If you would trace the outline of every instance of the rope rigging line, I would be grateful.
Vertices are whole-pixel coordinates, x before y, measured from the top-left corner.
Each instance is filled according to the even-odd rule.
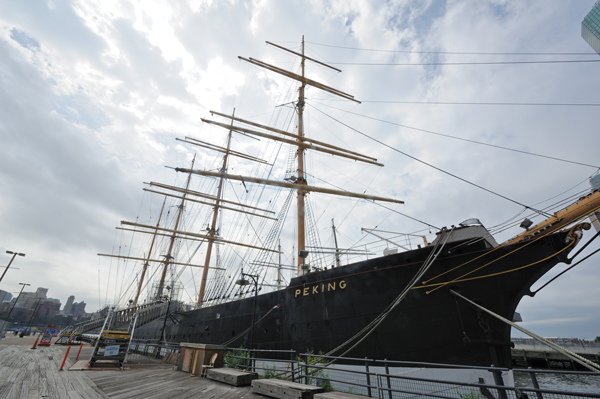
[[[425,66],[448,65],[454,66],[465,65],[508,65],[537,64],[548,64],[571,63],[595,63],[600,62],[600,60],[595,59],[591,60],[550,60],[542,61],[544,60],[532,61],[507,61],[485,62],[460,62],[416,63],[364,63],[342,62],[328,62],[333,65],[343,65],[366,66]]]
[[[472,143],[491,147],[524,154],[573,164],[590,167],[598,169],[600,166],[583,163],[564,159],[530,152],[482,142],[450,135],[419,128],[409,126],[361,114],[349,111],[316,101],[318,104],[357,116],[396,126],[405,128],[421,132],[435,135],[458,140]]]
[[[469,181],[456,175],[446,171],[433,165],[408,154],[393,147],[356,129],[331,116],[327,114],[315,107],[311,106],[313,108],[324,115],[334,120],[352,130],[390,149],[416,161],[432,168],[457,179],[473,186],[497,196],[506,200],[514,203],[537,212],[543,215],[543,212],[521,203],[477,184]]]
[[[441,240],[438,241],[416,274],[395,300],[390,303],[386,309],[364,328],[352,337],[337,347],[327,353],[326,356],[330,356],[334,353],[346,346],[360,336],[364,334],[365,335],[351,347],[338,357],[343,357],[367,338],[387,317],[405,298],[411,290],[428,270],[442,252],[455,227],[453,227],[446,235],[444,242],[440,245]]]
[[[463,55],[597,55],[593,52],[584,53],[562,52],[553,52],[549,53],[539,52],[459,52],[437,51],[425,51],[403,50],[373,49],[351,47],[332,45],[325,44],[307,41],[305,43],[319,46],[352,50],[375,52],[405,53],[418,54],[440,54]]]
[[[533,292],[534,296],[536,294],[559,277],[575,267],[595,254],[600,251],[600,248],[589,254],[554,277],[537,290]],[[594,240],[600,235],[600,231],[599,231],[570,259],[574,259],[580,253]]]
[[[498,260],[522,249],[541,239],[550,235],[562,228],[567,226],[560,226],[558,227],[554,227],[553,229],[520,247],[470,272],[458,278],[459,279],[465,276],[481,269],[493,263]],[[468,264],[485,256],[494,252],[504,246],[500,245],[494,249],[464,263],[446,271],[428,280],[422,282],[422,284],[425,284],[444,275]],[[455,280],[445,283],[439,283],[421,286],[416,288],[421,288],[443,284],[432,291],[426,293],[430,293],[443,286],[457,281],[456,279]],[[588,216],[584,215],[571,223],[572,226]],[[576,240],[572,240],[570,244],[554,255],[555,256],[571,246]],[[473,280],[478,278],[469,278],[461,281]],[[513,269],[513,271],[524,268],[523,266],[517,269]],[[591,211],[596,212],[600,207]],[[538,262],[528,265],[530,266],[539,262]]]
[[[576,241],[572,240],[566,247],[555,253],[547,257],[529,264],[508,270],[502,271],[481,276],[466,278],[462,278],[489,265],[502,258],[502,257],[497,259],[482,266],[451,281],[442,283],[437,283],[426,285],[414,287],[416,289],[437,286],[437,287],[430,291],[425,292],[428,294],[449,284],[475,280],[485,278],[493,277],[498,275],[505,274],[513,272],[527,268],[548,260],[558,255],[571,247]],[[512,252],[510,253],[503,256],[509,256]]]
[[[594,363],[562,347],[530,331],[507,319],[470,300],[451,289],[448,292],[464,300],[479,309],[487,313],[501,321],[539,341],[549,347],[566,356],[572,360],[589,369],[594,372],[600,372],[600,368]]]
[[[450,102],[428,101],[394,101],[372,100],[361,100],[361,103],[374,103],[397,104],[422,104],[426,105],[430,104],[435,105],[466,105],[511,106],[574,106],[595,107],[600,106],[600,103],[542,103],[502,102]],[[330,101],[346,101],[341,99],[340,100],[328,99]]]

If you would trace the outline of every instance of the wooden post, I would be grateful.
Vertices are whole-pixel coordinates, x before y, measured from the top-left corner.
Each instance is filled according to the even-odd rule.
[[[221,176],[218,186],[213,215],[213,217],[209,233],[208,243],[204,266],[202,276],[198,300],[199,307],[201,308],[207,282],[208,271],[214,240],[217,220],[224,178]],[[227,164],[232,135],[232,131],[230,129],[228,138],[227,147],[223,160],[221,174],[225,174],[227,169]],[[233,116],[235,116],[235,108],[233,111]],[[233,119],[231,124],[233,127]]]
[[[305,250],[305,198],[306,192],[300,189],[297,192],[297,220],[298,226],[297,230],[298,238],[298,253]],[[298,109],[298,142],[302,143],[303,131],[303,120],[304,98],[304,94],[306,83],[302,81],[299,91],[299,97],[297,105]],[[299,145],[297,150],[298,164],[297,176],[299,184],[306,184],[306,181],[304,177],[304,148]],[[305,77],[304,36],[302,38],[302,49],[301,72],[303,78]],[[304,264],[306,258],[298,256],[298,268],[297,275],[301,275],[301,265]]]

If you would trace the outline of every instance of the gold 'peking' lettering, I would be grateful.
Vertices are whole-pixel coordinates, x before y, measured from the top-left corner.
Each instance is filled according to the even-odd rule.
[[[343,291],[347,286],[346,280],[342,280],[338,282],[326,283],[321,283],[319,288],[319,283],[311,286],[305,287],[301,289],[295,289],[295,297],[302,296],[308,296],[326,292],[334,291],[338,288]]]

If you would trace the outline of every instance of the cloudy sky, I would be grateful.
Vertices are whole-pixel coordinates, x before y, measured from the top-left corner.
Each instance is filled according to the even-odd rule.
[[[163,166],[188,167],[195,154],[197,169],[215,170],[220,159],[213,153],[175,141],[188,135],[223,146],[226,134],[201,122],[213,110],[246,118],[293,130],[290,104],[297,86],[281,77],[240,61],[237,56],[252,57],[298,73],[298,59],[264,43],[268,41],[299,51],[303,34],[308,55],[343,70],[343,74],[309,63],[308,76],[355,96],[361,105],[310,88],[307,92],[307,135],[378,158],[384,168],[308,153],[309,184],[403,199],[406,205],[389,207],[436,227],[449,226],[475,216],[489,227],[500,225],[523,211],[522,204],[544,208],[589,188],[587,179],[597,171],[599,146],[600,58],[581,37],[581,22],[595,0],[547,1],[334,1],[70,1],[4,1],[0,5],[0,250],[8,264],[7,250],[27,253],[16,260],[0,286],[2,290],[17,291],[19,281],[49,288],[49,296],[65,301],[70,294],[88,303],[87,312],[125,297],[117,292],[140,271],[132,262],[126,267],[95,255],[128,251],[131,257],[144,254],[114,227],[124,220],[155,223],[162,200],[143,193],[143,181],[182,185],[186,178]],[[524,299],[519,307],[525,327],[545,336],[594,338],[600,334],[599,298],[600,258],[591,258],[533,297]],[[330,223],[335,217],[342,247],[373,241],[360,231],[361,227],[428,235],[430,227],[369,203],[313,194],[310,199],[323,245],[332,247]],[[275,162],[271,177],[283,178],[289,149],[237,135],[232,145],[234,149]],[[512,202],[455,179],[384,146],[371,138],[504,196]],[[256,194],[258,189],[249,185],[247,194],[237,182],[229,188],[232,201]],[[538,157],[454,139],[447,135],[569,161]],[[197,287],[196,274],[186,271],[191,301]],[[518,228],[496,232],[499,243],[519,232]],[[233,163],[229,170],[251,173],[242,163]],[[591,60],[595,62],[526,63],[522,62]],[[192,188],[211,183],[194,176]],[[559,264],[538,286],[564,268]],[[286,262],[291,262],[292,248],[285,244]],[[192,263],[203,263],[202,249]],[[206,213],[197,211],[202,224]],[[549,104],[597,104],[583,106]]]

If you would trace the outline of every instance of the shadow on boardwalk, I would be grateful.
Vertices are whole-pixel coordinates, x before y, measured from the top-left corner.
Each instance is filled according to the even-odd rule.
[[[68,367],[73,365],[79,346],[72,346],[64,371],[58,372],[67,347],[53,345],[32,350],[33,339],[26,337],[18,340],[7,339],[0,341],[0,399],[9,398],[67,398],[71,399],[78,398],[94,399],[101,398],[207,398],[229,399],[250,398],[265,398],[251,392],[250,387],[233,387],[173,370],[172,366],[133,367],[131,371],[106,370],[98,371],[68,371]],[[88,359],[91,353],[91,347],[84,345],[80,359]]]

